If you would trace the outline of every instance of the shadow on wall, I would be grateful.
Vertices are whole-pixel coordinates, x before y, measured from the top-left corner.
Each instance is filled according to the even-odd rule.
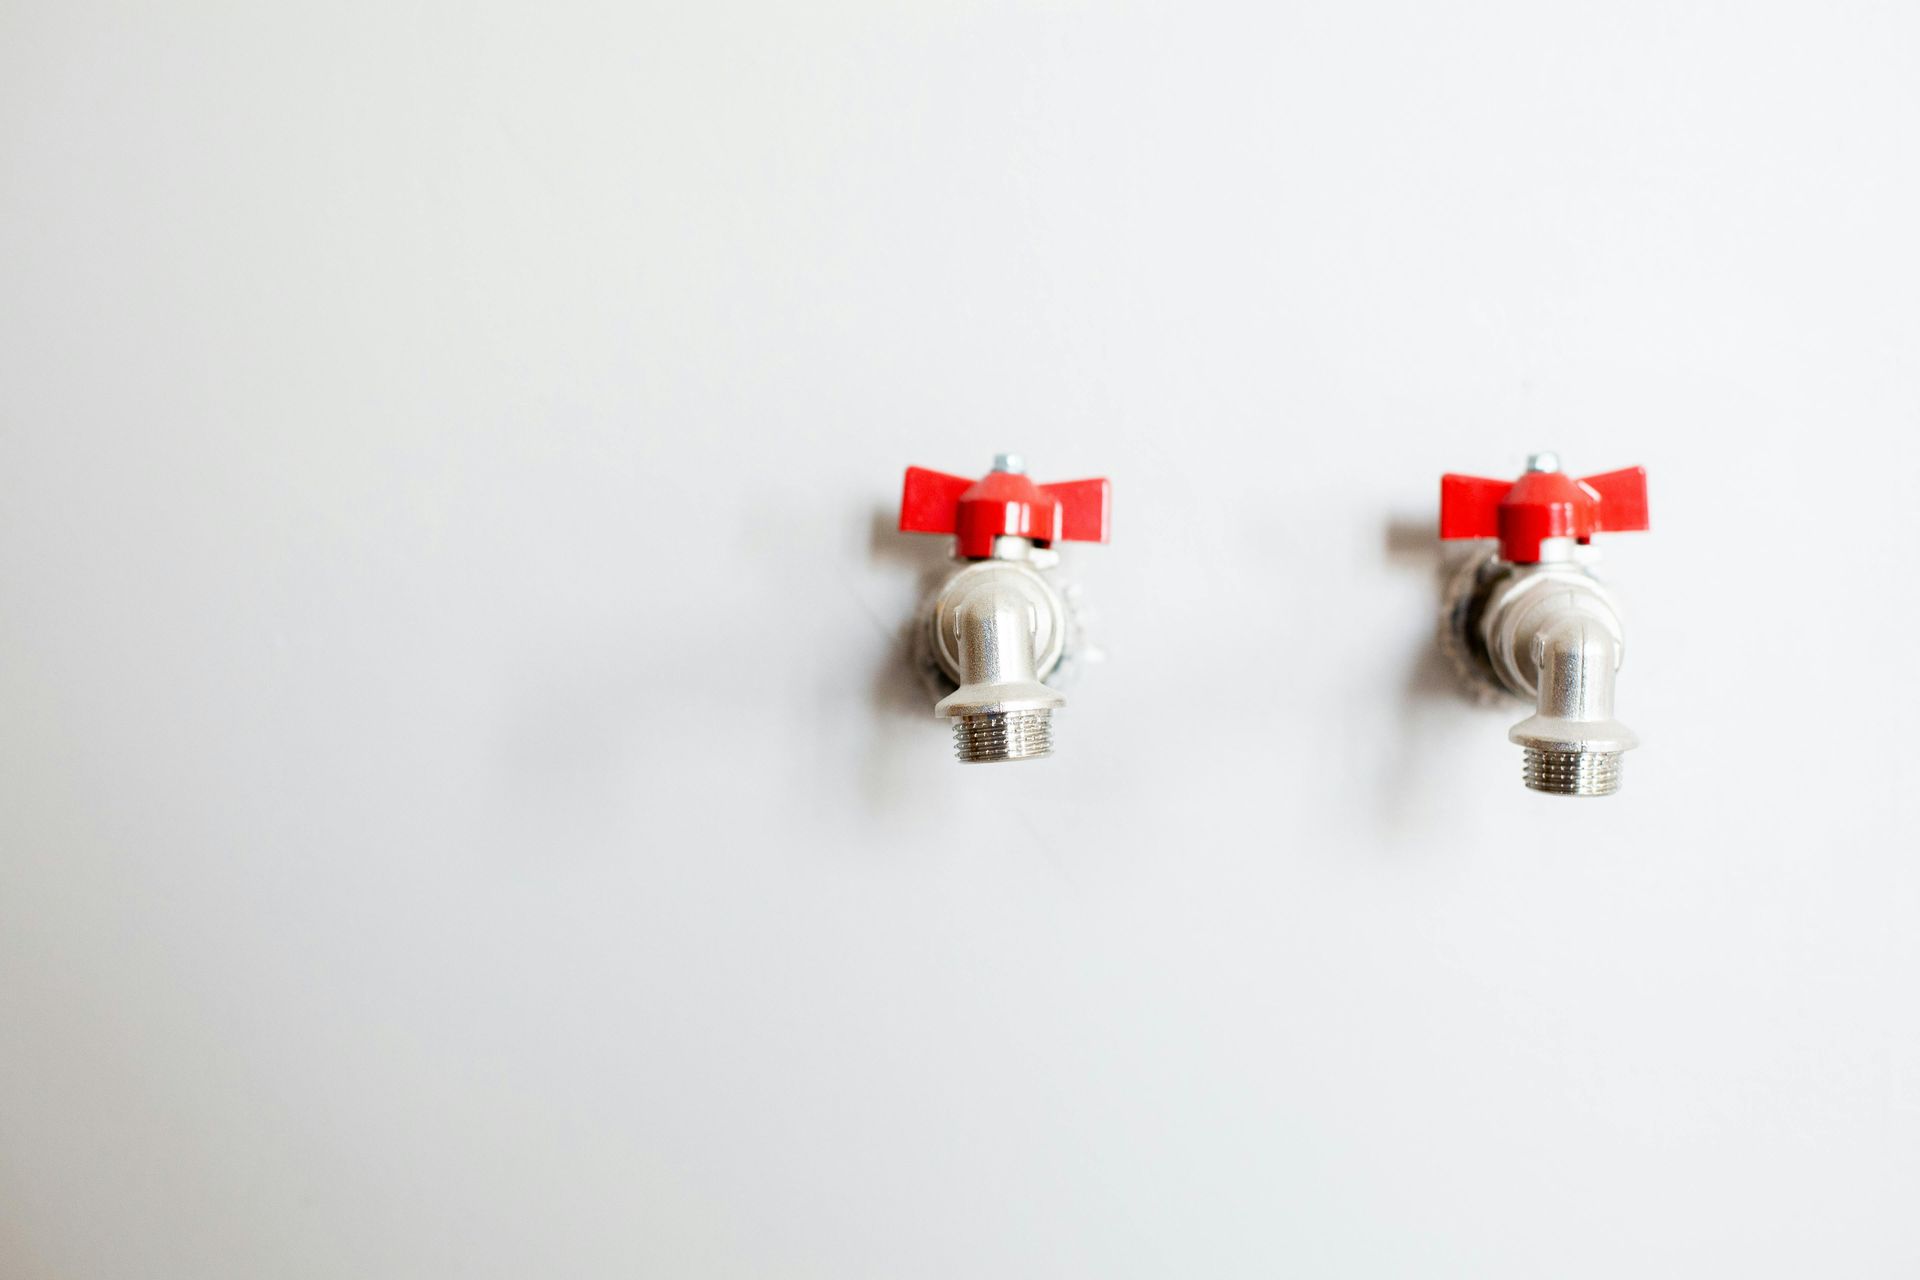
[[[1430,621],[1420,645],[1401,680],[1393,750],[1383,753],[1375,783],[1379,800],[1375,810],[1388,834],[1402,834],[1423,824],[1431,815],[1419,808],[1420,797],[1452,789],[1453,779],[1446,771],[1453,753],[1439,749],[1445,724],[1456,721],[1462,708],[1485,708],[1491,700],[1466,682],[1443,647],[1446,586],[1464,566],[1487,555],[1487,544],[1477,541],[1441,542],[1431,512],[1415,516],[1401,514],[1390,517],[1384,528],[1383,557],[1390,568],[1425,571],[1430,577]]]
[[[1423,645],[1404,682],[1402,718],[1417,715],[1423,703],[1437,699],[1473,704],[1479,701],[1457,675],[1442,649],[1444,599],[1448,584],[1464,565],[1485,555],[1485,546],[1475,542],[1443,543],[1438,537],[1432,516],[1414,517],[1399,515],[1390,518],[1385,527],[1384,556],[1390,567],[1425,569],[1431,576],[1432,608],[1431,642]]]
[[[941,746],[949,735],[932,714],[932,707],[944,694],[938,671],[928,662],[921,642],[923,603],[954,568],[950,539],[900,532],[896,504],[877,505],[870,518],[869,564],[886,572],[911,571],[917,576],[914,603],[902,619],[873,674],[868,688],[874,723],[862,772],[867,801],[874,810],[894,809],[912,802],[912,777],[926,769],[951,764],[950,753]]]

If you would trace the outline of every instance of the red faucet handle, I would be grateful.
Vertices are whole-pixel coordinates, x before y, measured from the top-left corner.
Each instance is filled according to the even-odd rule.
[[[905,474],[899,526],[902,532],[949,534],[957,532],[958,505],[962,496],[974,483],[973,479],[910,466]]]
[[[1533,469],[1514,482],[1453,474],[1442,476],[1440,534],[1443,539],[1498,537],[1503,559],[1515,563],[1537,563],[1541,558],[1541,543],[1548,538],[1572,538],[1585,545],[1596,532],[1645,531],[1649,526],[1645,469],[1633,467],[1576,480],[1554,469]]]
[[[1596,510],[1594,532],[1623,532],[1648,531],[1650,523],[1645,469],[1640,467],[1632,467],[1586,477],[1579,482],[1599,499]]]
[[[1058,501],[1062,514],[1060,540],[1107,543],[1110,535],[1111,484],[1106,478],[1045,484],[1040,488]]]
[[[1022,536],[1044,546],[1062,540],[1104,542],[1108,541],[1111,500],[1109,480],[1098,479],[1038,485],[1018,472],[997,470],[977,480],[910,466],[905,473],[899,527],[902,531],[957,535],[959,553],[966,558],[990,558],[995,537]]]

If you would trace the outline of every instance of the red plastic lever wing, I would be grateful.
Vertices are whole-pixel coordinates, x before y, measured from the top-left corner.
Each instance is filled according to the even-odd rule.
[[[1111,501],[1111,483],[1105,479],[1090,479],[1070,482],[1053,483],[1040,486],[1041,490],[1057,499],[1062,512],[1061,539],[1066,540],[1105,543],[1109,540]]]
[[[1443,540],[1492,537],[1500,535],[1499,510],[1501,502],[1513,487],[1513,481],[1446,473],[1441,482],[1440,536]]]
[[[1599,500],[1595,511],[1593,528],[1595,532],[1644,531],[1649,528],[1649,513],[1645,470],[1639,466],[1586,477],[1579,482],[1593,492]]]
[[[905,473],[899,527],[904,532],[947,534],[956,533],[960,498],[975,483],[971,478],[952,475],[918,467],[908,467]]]

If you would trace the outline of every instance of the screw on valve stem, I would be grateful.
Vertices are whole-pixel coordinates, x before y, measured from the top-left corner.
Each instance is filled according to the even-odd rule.
[[[1000,453],[988,474],[978,480],[910,466],[905,473],[899,527],[902,531],[954,535],[957,566],[927,601],[922,644],[950,692],[934,706],[934,714],[953,721],[956,755],[965,764],[1042,758],[1052,752],[1052,713],[1065,704],[1062,694],[1046,683],[1072,656],[1080,631],[1067,599],[1051,579],[1058,541],[1108,541],[1111,487],[1105,478],[1039,485],[1026,477],[1024,460],[1018,454]]]
[[[1575,479],[1562,472],[1557,454],[1537,452],[1518,481],[1449,474],[1441,478],[1440,536],[1444,539],[1497,538],[1498,547],[1468,562],[1449,584],[1444,639],[1469,682],[1534,703],[1535,713],[1511,729],[1509,739],[1524,749],[1522,780],[1531,790],[1560,795],[1611,795],[1620,787],[1622,754],[1638,743],[1631,730],[1614,718],[1615,677],[1624,655],[1623,630],[1615,600],[1589,568],[1598,555],[1589,547],[1594,533],[1644,531],[1649,525],[1645,472],[1637,467]]]

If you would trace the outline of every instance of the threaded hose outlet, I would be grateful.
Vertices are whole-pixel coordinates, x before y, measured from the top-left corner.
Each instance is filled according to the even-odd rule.
[[[1051,709],[1034,709],[1006,712],[991,712],[958,716],[954,722],[956,756],[963,763],[983,763],[1042,758],[1051,754]]]
[[[1602,796],[1614,794],[1620,788],[1622,751],[1554,751],[1527,747],[1524,752],[1523,781],[1528,788],[1542,793],[1578,796]]]

